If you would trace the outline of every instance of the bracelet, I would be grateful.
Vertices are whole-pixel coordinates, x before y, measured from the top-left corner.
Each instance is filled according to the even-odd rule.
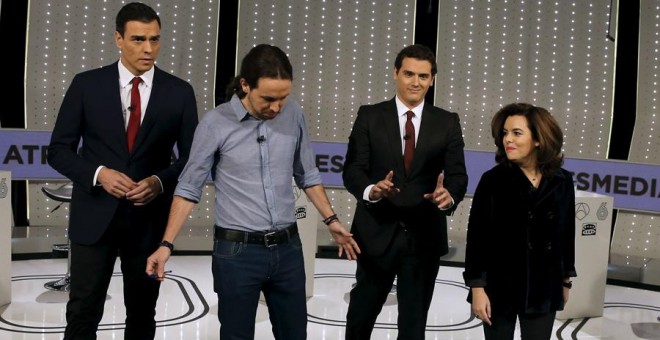
[[[163,241],[159,243],[159,247],[167,247],[170,251],[170,253],[172,253],[174,248],[173,244],[167,241],[163,240]]]
[[[331,221],[334,219],[337,219],[337,214],[334,214],[328,217],[323,220],[323,223],[327,225]]]
[[[339,219],[337,218],[335,218],[330,220],[325,224],[328,226],[333,223],[335,222],[339,222]]]
[[[324,219],[323,222],[325,225],[329,225],[334,222],[339,220],[336,213]]]
[[[570,289],[572,288],[572,281],[564,282],[563,280],[562,285],[564,287]]]

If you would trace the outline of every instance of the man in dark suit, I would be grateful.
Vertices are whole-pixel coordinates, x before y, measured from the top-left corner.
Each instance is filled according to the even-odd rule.
[[[446,216],[454,211],[466,192],[467,180],[464,158],[464,144],[458,115],[424,103],[425,95],[433,83],[437,69],[434,53],[425,46],[411,45],[400,51],[395,61],[394,72],[396,95],[393,99],[372,105],[361,106],[350,135],[343,176],[345,186],[358,202],[351,230],[362,252],[357,258],[356,283],[350,294],[350,302],[347,314],[346,339],[369,339],[378,315],[393,285],[395,277],[398,302],[398,339],[424,339],[427,314],[432,298],[441,255],[448,253]]]
[[[155,332],[155,309],[160,282],[144,274],[144,265],[148,255],[161,246],[171,248],[170,244],[159,243],[162,238],[178,176],[187,160],[198,118],[194,91],[190,84],[154,66],[160,47],[160,18],[152,8],[141,3],[129,3],[121,8],[116,18],[115,44],[122,53],[119,62],[97,69],[77,74],[71,82],[61,105],[48,150],[48,163],[73,182],[69,234],[71,245],[71,289],[66,313],[67,323],[64,339],[96,339],[96,331],[103,315],[103,309],[116,258],[120,257],[123,277],[126,318],[125,339],[153,339]],[[172,164],[172,153],[176,143],[179,158]],[[81,138],[81,151],[77,152]]]

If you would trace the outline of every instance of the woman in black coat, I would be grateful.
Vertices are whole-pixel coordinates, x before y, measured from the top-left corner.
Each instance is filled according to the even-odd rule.
[[[514,103],[504,107],[496,113],[491,122],[492,134],[497,147],[496,158],[497,165],[482,175],[473,198],[468,226],[464,279],[470,290],[468,298],[475,316],[483,321],[485,338],[489,340],[498,339],[513,339],[517,319],[519,320],[522,339],[550,339],[556,311],[563,309],[568,300],[571,278],[577,275],[574,268],[575,224],[574,217],[575,193],[571,173],[561,168],[563,161],[563,133],[556,121],[547,110],[524,103]]]

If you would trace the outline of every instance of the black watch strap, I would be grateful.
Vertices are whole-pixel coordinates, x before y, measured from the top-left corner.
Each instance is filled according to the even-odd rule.
[[[562,282],[563,287],[568,288],[570,288],[568,289],[572,288],[572,281],[567,281],[569,282]]]
[[[164,240],[159,243],[159,247],[165,247],[169,248],[170,252],[173,252],[174,247],[173,244],[167,241]]]

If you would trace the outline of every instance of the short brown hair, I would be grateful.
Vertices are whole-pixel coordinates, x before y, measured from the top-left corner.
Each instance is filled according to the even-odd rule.
[[[557,122],[550,112],[544,108],[535,106],[527,103],[513,103],[505,106],[498,111],[494,116],[491,122],[491,130],[497,149],[495,159],[497,163],[508,162],[503,143],[503,130],[505,122],[508,117],[518,115],[526,118],[528,127],[531,131],[533,139],[539,143],[537,150],[537,163],[544,176],[553,176],[563,164],[564,156],[562,152],[563,140],[563,133]]]
[[[431,65],[431,75],[435,76],[437,72],[437,65],[436,61],[435,56],[432,50],[426,46],[418,44],[414,44],[406,47],[399,52],[395,60],[395,68],[398,72],[402,65],[403,59],[408,58],[412,58],[420,60],[424,60],[428,61]]]

